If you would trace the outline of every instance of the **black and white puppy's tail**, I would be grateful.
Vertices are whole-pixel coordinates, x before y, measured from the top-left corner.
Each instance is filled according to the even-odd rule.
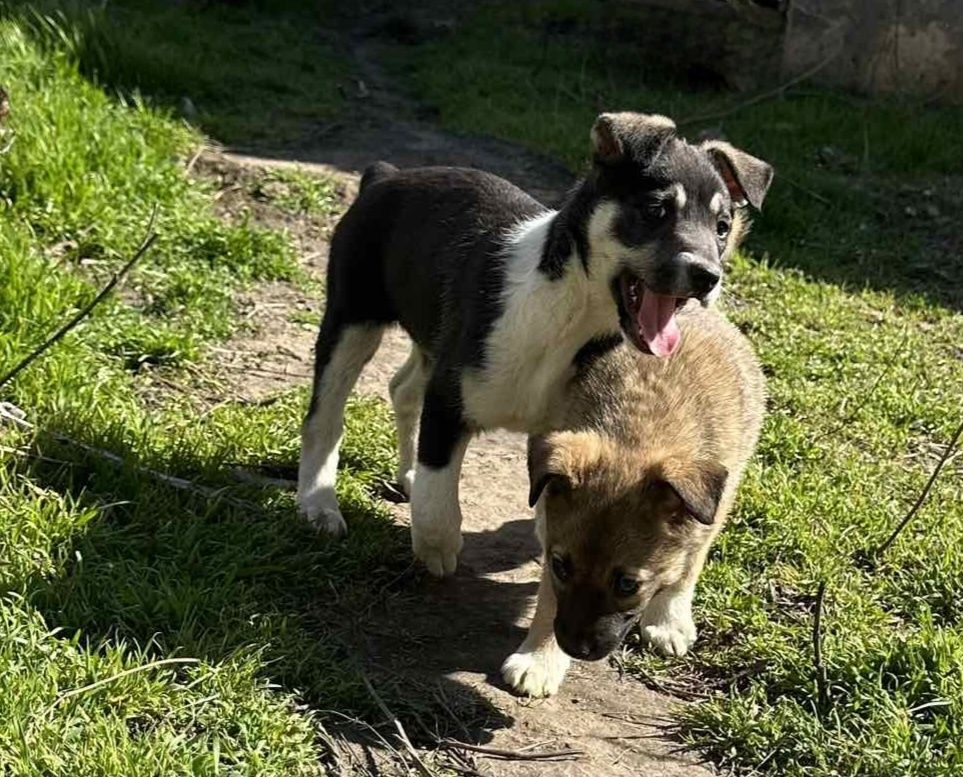
[[[378,161],[365,168],[362,175],[359,186],[359,191],[363,191],[366,187],[375,182],[398,172],[398,168],[392,164],[382,161]]]

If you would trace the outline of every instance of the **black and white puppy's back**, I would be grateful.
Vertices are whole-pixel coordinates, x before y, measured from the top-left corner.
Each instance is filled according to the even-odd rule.
[[[674,310],[690,297],[708,304],[718,294],[726,255],[736,243],[741,205],[761,205],[773,173],[768,165],[722,142],[692,146],[677,136],[671,120],[658,116],[623,113],[600,115],[592,130],[593,167],[556,212],[548,209],[508,182],[482,171],[453,168],[398,169],[380,162],[364,172],[359,195],[334,232],[329,262],[327,304],[318,337],[313,397],[303,428],[298,493],[301,510],[322,529],[337,534],[345,531],[334,488],[345,401],[364,365],[376,351],[385,327],[399,322],[414,340],[410,357],[390,383],[399,439],[398,482],[411,498],[413,549],[435,575],[453,572],[461,545],[458,482],[462,458],[471,433],[496,426],[533,434],[553,429],[558,395],[580,362],[626,338],[643,352],[669,357],[679,342]]]

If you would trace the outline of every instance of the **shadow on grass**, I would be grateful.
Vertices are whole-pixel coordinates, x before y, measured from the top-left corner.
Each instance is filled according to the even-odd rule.
[[[291,494],[263,489],[248,490],[249,508],[178,491],[138,472],[86,458],[68,465],[36,460],[27,473],[32,482],[99,510],[99,517],[59,549],[65,565],[60,576],[24,580],[20,589],[51,626],[82,634],[87,647],[132,640],[160,657],[189,656],[220,666],[239,656],[256,655],[267,678],[299,696],[317,711],[334,710],[377,726],[385,720],[363,683],[366,674],[415,741],[428,745],[443,736],[489,741],[490,732],[513,722],[471,686],[445,675],[452,672],[480,673],[496,680],[500,662],[522,641],[522,631],[513,624],[534,593],[535,584],[509,584],[486,579],[486,573],[519,566],[538,552],[529,521],[511,521],[493,532],[466,535],[466,549],[497,545],[498,553],[482,553],[483,558],[499,558],[494,567],[466,564],[455,578],[438,582],[411,565],[407,529],[396,524],[347,477],[341,501],[351,532],[343,542],[321,537],[296,515]],[[68,460],[70,452],[44,448],[44,455]]]
[[[346,104],[342,94],[350,72],[337,51],[337,35],[321,26],[326,17],[320,3],[295,0],[185,0],[176,3],[163,0],[123,0],[94,6],[74,0],[8,0],[0,10],[21,15],[40,42],[65,48],[76,61],[82,74],[108,91],[129,97],[141,95],[183,117],[220,141],[250,145],[263,141],[278,143],[297,140],[322,130],[331,121],[344,115]]]

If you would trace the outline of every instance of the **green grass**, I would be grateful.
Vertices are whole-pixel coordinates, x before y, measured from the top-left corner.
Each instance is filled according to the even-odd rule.
[[[328,752],[321,734],[319,709],[365,714],[372,706],[350,647],[351,614],[379,602],[380,590],[410,563],[407,539],[372,496],[377,479],[389,476],[393,446],[387,410],[379,402],[357,402],[349,408],[340,496],[353,531],[346,543],[328,542],[297,518],[291,493],[238,485],[229,472],[239,465],[295,466],[304,391],[288,391],[266,408],[230,402],[209,407],[188,395],[146,399],[140,372],[149,368],[188,383],[208,344],[232,332],[236,294],[257,280],[298,279],[298,266],[286,236],[247,223],[227,226],[212,213],[212,191],[185,173],[185,164],[204,139],[182,122],[134,97],[108,96],[83,75],[69,23],[56,31],[10,10],[0,14],[0,81],[10,94],[13,146],[0,159],[0,375],[89,300],[143,238],[151,209],[158,207],[157,245],[135,268],[125,286],[40,360],[0,390],[0,398],[23,407],[36,431],[0,428],[0,772],[7,774],[296,774],[324,772]],[[144,467],[187,478],[230,495],[216,500],[177,489],[144,472]],[[297,184],[298,208],[332,207],[328,183],[306,188]],[[76,445],[58,443],[50,431],[124,456],[122,468]]]
[[[779,266],[797,267],[812,276],[847,285],[921,292],[958,308],[963,307],[963,279],[938,258],[955,259],[959,246],[954,227],[958,186],[944,184],[938,176],[963,174],[963,158],[956,152],[960,110],[876,101],[806,89],[735,112],[721,120],[685,124],[681,132],[691,137],[708,128],[776,165],[777,178],[766,204],[766,217],[757,219],[756,240]],[[631,46],[607,42],[603,47],[590,36],[545,35],[543,30],[578,21],[581,14],[556,0],[528,5],[522,10],[496,3],[450,38],[413,49],[399,47],[392,57],[394,68],[420,97],[438,109],[442,124],[455,131],[489,133],[554,155],[575,171],[584,170],[588,156],[588,131],[598,111],[629,109],[664,113],[679,121],[732,107],[744,97],[725,93],[684,91],[673,85],[654,88],[645,81],[653,75],[638,62]],[[934,233],[953,239],[929,252]],[[906,207],[919,211],[917,218],[907,218]],[[938,216],[927,216],[930,207],[937,206]]]
[[[274,148],[301,140],[304,134],[343,116],[349,108],[340,96],[339,87],[350,73],[330,38],[322,39],[318,23],[326,20],[320,9],[296,0],[251,0],[239,3],[150,0],[120,0],[95,6],[68,0],[6,0],[9,7],[30,9],[30,26],[73,54],[83,75],[108,90],[126,95],[149,94],[153,101],[171,107],[221,142],[251,146],[268,143]]]
[[[331,180],[317,177],[299,168],[292,170],[270,170],[249,185],[249,193],[256,198],[267,201],[282,211],[295,215],[329,216],[335,213],[339,204],[336,184]]]
[[[731,267],[726,307],[757,347],[769,375],[770,408],[761,443],[731,524],[714,549],[696,598],[700,641],[689,659],[662,661],[631,645],[623,659],[627,670],[643,679],[660,673],[716,690],[709,700],[683,710],[683,734],[726,768],[791,775],[852,774],[960,774],[963,765],[963,474],[958,460],[947,468],[922,511],[874,570],[853,561],[881,543],[912,503],[961,418],[963,291],[957,219],[963,159],[957,152],[961,110],[861,99],[806,89],[735,112],[709,125],[776,166],[776,182],[742,256]],[[598,107],[657,111],[682,119],[735,105],[739,96],[682,91],[655,78],[624,48],[574,33],[545,36],[541,30],[589,23],[577,8],[553,1],[523,8],[493,5],[447,40],[394,52],[394,68],[454,131],[489,133],[547,151],[579,171],[586,164],[588,131]],[[819,705],[811,645],[814,597],[820,581],[827,583],[823,640],[831,702]],[[696,122],[682,128],[692,137],[708,123]]]

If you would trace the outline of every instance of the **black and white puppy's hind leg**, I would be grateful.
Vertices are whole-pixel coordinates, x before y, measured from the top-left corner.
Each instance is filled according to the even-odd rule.
[[[440,576],[453,573],[457,566],[457,558],[463,544],[461,529],[462,518],[459,500],[459,483],[463,459],[470,439],[470,434],[463,420],[457,391],[453,394],[436,373],[429,381],[422,410],[419,433],[418,460],[411,496],[412,544],[414,555],[423,562],[433,575]]]
[[[398,467],[396,475],[396,484],[410,500],[415,477],[415,456],[419,417],[424,399],[426,386],[429,376],[430,363],[421,349],[413,343],[408,358],[395,374],[389,384],[389,391],[395,417],[398,445]]]
[[[302,427],[302,448],[298,478],[298,502],[300,510],[319,530],[338,536],[345,534],[347,527],[340,510],[335,491],[336,476],[343,429],[345,403],[363,368],[377,350],[385,328],[383,324],[367,323],[344,324],[329,307],[323,319],[317,342],[314,382],[310,408]]]

